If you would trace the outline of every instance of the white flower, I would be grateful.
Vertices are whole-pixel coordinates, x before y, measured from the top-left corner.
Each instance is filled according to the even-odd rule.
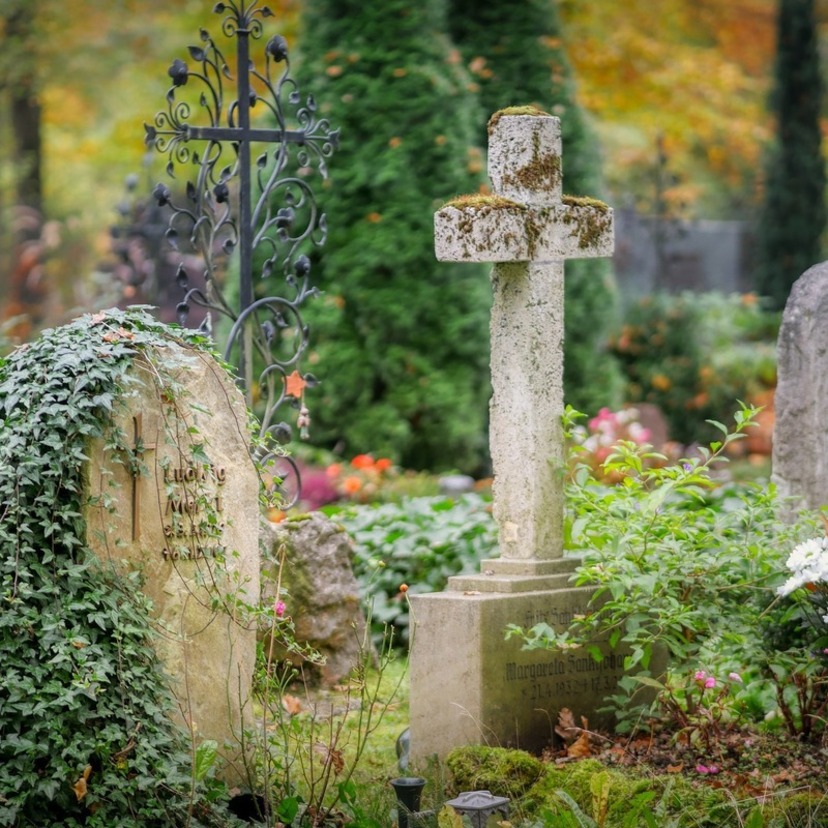
[[[793,549],[786,563],[787,568],[791,571],[792,575],[777,591],[780,596],[786,596],[798,588],[810,583],[828,582],[828,537],[807,540]]]

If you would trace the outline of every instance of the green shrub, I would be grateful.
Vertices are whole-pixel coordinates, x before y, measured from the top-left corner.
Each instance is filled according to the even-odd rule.
[[[459,193],[475,192],[483,181],[484,159],[473,135],[478,103],[467,87],[469,78],[452,57],[442,2],[311,0],[303,5],[303,72],[324,116],[343,131],[329,188],[320,197],[330,230],[325,251],[314,270],[316,282],[325,295],[304,310],[322,383],[312,411],[314,440],[349,456],[370,452],[389,457],[406,468],[474,471],[486,464],[485,416],[488,396],[488,308],[491,300],[486,266],[436,262],[434,255],[433,211]]]
[[[753,296],[728,296],[712,293],[672,295],[658,294],[642,299],[627,311],[623,325],[610,341],[610,348],[620,361],[626,378],[625,398],[631,403],[646,402],[658,405],[667,419],[671,438],[685,444],[708,441],[713,435],[704,420],[726,421],[740,400],[748,401],[763,389],[774,386],[776,377],[775,340],[780,316],[763,310]]]
[[[404,498],[400,502],[375,505],[355,505],[326,510],[342,524],[354,540],[353,567],[363,595],[373,603],[374,636],[381,636],[385,625],[394,627],[396,644],[400,645],[408,642],[408,604],[400,588],[404,583],[411,594],[441,591],[450,575],[478,572],[480,560],[496,554],[496,529],[488,500],[476,494],[469,494],[457,499],[442,497]]]
[[[721,678],[734,671],[745,683],[726,704],[729,720],[720,722],[723,732],[775,713],[777,705],[794,734],[818,737],[824,693],[810,690],[824,685],[826,669],[806,648],[783,642],[784,649],[772,650],[763,636],[762,620],[786,575],[784,558],[799,540],[815,534],[816,517],[805,514],[792,526],[778,521],[774,488],[753,484],[720,486],[711,476],[712,465],[722,462],[724,451],[750,427],[752,410],[737,411],[737,426],[731,434],[719,423],[723,437],[697,456],[659,467],[649,466],[647,450],[632,443],[619,444],[601,471],[622,481],[613,487],[596,478],[586,465],[577,469],[568,490],[566,546],[584,557],[574,583],[597,586],[589,612],[561,634],[542,623],[527,631],[513,626],[511,634],[523,635],[529,648],[585,646],[600,660],[601,654],[591,642],[605,634],[611,646],[627,647],[626,667],[641,673],[621,679],[621,687],[628,692],[654,680],[648,673],[653,655],[659,648],[669,655],[673,674],[667,684],[673,688],[699,670]],[[614,709],[625,716],[618,729],[641,725],[624,694],[610,699]],[[680,727],[670,694],[661,692],[654,711]],[[708,741],[720,738],[715,727],[698,732]],[[815,725],[814,730],[801,726],[806,719]]]

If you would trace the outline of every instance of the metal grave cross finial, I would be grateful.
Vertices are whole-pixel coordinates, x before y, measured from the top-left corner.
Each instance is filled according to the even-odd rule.
[[[493,394],[490,406],[490,446],[494,475],[494,513],[498,526],[501,558],[524,563],[528,566],[562,557],[564,439],[561,420],[563,413],[564,260],[571,258],[610,256],[613,249],[613,212],[601,202],[562,196],[561,136],[559,119],[536,110],[520,109],[514,115],[508,109],[495,114],[489,122],[489,172],[495,195],[461,197],[441,208],[435,215],[435,251],[440,261],[492,262],[491,371]]]
[[[133,474],[132,505],[132,538],[133,542],[140,540],[141,486],[141,465],[146,452],[157,448],[157,444],[144,442],[143,427],[143,416],[140,412],[132,416],[134,441],[132,446],[135,457],[135,468]]]

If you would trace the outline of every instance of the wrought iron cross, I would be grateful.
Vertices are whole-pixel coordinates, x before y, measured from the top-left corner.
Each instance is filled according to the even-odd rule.
[[[309,247],[323,245],[327,232],[325,215],[320,213],[307,178],[314,169],[327,178],[326,160],[338,145],[339,134],[326,119],[317,118],[315,100],[310,96],[303,100],[295,80],[291,79],[287,43],[281,35],[274,35],[265,43],[265,68],[261,73],[250,60],[250,40],[262,37],[262,20],[273,13],[253,0],[228,0],[216,4],[213,11],[223,15],[223,35],[236,38],[237,67],[236,96],[225,109],[223,79],[233,77],[223,55],[205,29],[200,31],[202,45],[189,47],[190,56],[200,67],[192,71],[184,60],[176,59],[167,71],[173,82],[167,94],[167,108],[156,115],[153,126],[145,124],[146,142],[168,156],[167,173],[173,177],[175,166],[190,162],[196,167],[196,178],[186,183],[186,203],[179,204],[168,186],[159,183],[153,192],[160,205],[170,204],[173,214],[166,237],[176,246],[182,225],[188,231],[189,241],[205,261],[205,291],[190,286],[187,271],[179,267],[177,282],[186,292],[178,308],[180,323],[185,324],[192,303],[229,318],[231,326],[224,348],[225,359],[235,364],[250,405],[253,399],[254,377],[258,378],[259,396],[263,401],[261,436],[284,440],[290,429],[285,423],[275,424],[276,410],[285,402],[300,411],[296,423],[305,431],[310,418],[304,399],[289,392],[288,375],[296,372],[309,338],[298,307],[318,290],[310,285]],[[215,256],[239,248],[239,304],[233,308],[216,276]],[[197,85],[198,107],[210,120],[206,126],[190,125],[192,105],[180,97]],[[255,128],[251,123],[251,109],[260,104],[276,126]],[[259,276],[266,286],[264,298],[258,298],[254,282],[254,251],[263,252]],[[270,278],[281,268],[288,295],[268,295]],[[232,209],[234,179],[238,180],[238,215]],[[252,144],[263,144],[264,152],[252,161]],[[312,374],[302,374],[306,387],[316,384]],[[201,152],[189,149],[191,142],[204,142]],[[234,153],[229,163],[221,161],[227,148]]]

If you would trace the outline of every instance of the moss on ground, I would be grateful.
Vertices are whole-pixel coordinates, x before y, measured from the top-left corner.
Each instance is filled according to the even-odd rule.
[[[537,783],[544,773],[544,764],[538,759],[523,751],[502,748],[481,746],[466,746],[451,751],[446,758],[446,764],[453,778],[456,792],[476,790],[488,790],[494,795],[508,797],[513,800],[520,799]]]
[[[730,792],[694,782],[684,776],[671,774],[656,775],[635,771],[608,768],[593,758],[562,764],[544,763],[524,751],[474,746],[454,749],[445,761],[453,779],[453,794],[465,790],[486,789],[497,795],[511,798],[512,824],[541,821],[545,824],[571,824],[565,820],[573,815],[573,803],[582,816],[605,828],[647,824],[646,815],[651,814],[660,825],[688,828],[738,828],[756,806],[754,799],[738,802]],[[763,807],[764,828],[828,827],[828,802],[816,795],[794,794]]]

